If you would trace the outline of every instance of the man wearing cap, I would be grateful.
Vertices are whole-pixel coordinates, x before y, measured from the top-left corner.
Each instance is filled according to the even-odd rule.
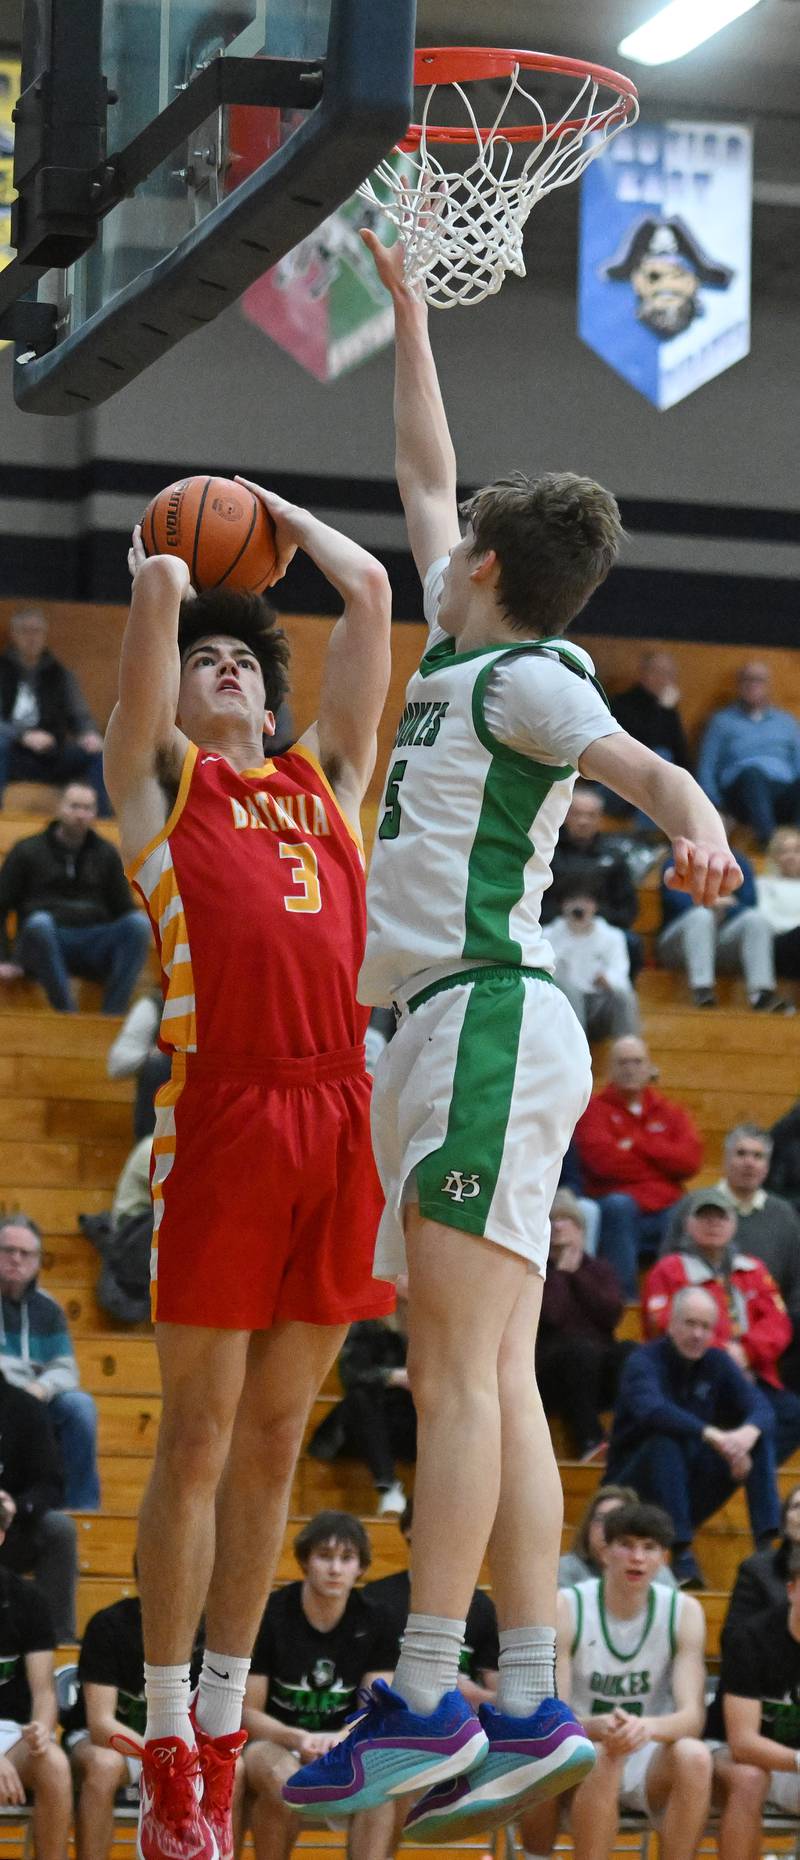
[[[777,1362],[792,1340],[792,1324],[777,1285],[764,1263],[736,1247],[738,1216],[726,1193],[715,1186],[697,1190],[689,1199],[686,1221],[686,1239],[682,1250],[661,1258],[648,1274],[644,1287],[643,1314],[646,1336],[655,1338],[667,1329],[675,1293],[684,1286],[701,1286],[713,1296],[719,1317],[711,1340],[713,1345],[726,1351],[735,1363],[758,1384],[773,1410],[776,1463],[781,1464],[800,1444],[800,1398],[783,1387]]]
[[[671,1515],[675,1529],[674,1573],[680,1585],[705,1586],[690,1544],[698,1527],[727,1501],[737,1487],[743,1484],[756,1548],[768,1547],[779,1530],[780,1508],[775,1469],[773,1412],[761,1388],[751,1381],[726,1351],[712,1346],[719,1313],[716,1297],[709,1287],[685,1285],[674,1294],[666,1334],[631,1351],[622,1374],[615,1410],[606,1476],[608,1483],[632,1485],[641,1497],[662,1506]]]

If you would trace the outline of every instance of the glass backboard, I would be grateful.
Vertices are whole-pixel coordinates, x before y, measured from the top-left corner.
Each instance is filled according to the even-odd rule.
[[[38,298],[57,305],[57,342],[50,354],[16,361],[15,394],[20,405],[38,412],[70,412],[104,400],[173,343],[208,321],[305,237],[343,201],[398,138],[411,114],[415,0],[216,0],[104,0],[102,11],[102,70],[116,99],[108,112],[108,155],[112,164],[216,60],[302,60],[310,69],[294,68],[292,101],[262,106],[245,100],[219,103],[187,135],[184,129],[165,158],[99,221],[95,245],[67,270],[49,272],[38,284]]]

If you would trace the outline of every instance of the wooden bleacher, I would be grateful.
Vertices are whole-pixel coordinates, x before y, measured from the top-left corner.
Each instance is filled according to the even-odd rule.
[[[54,1016],[36,986],[23,982],[0,993],[0,1208],[22,1208],[36,1218],[45,1232],[43,1283],[67,1309],[85,1385],[97,1398],[103,1511],[77,1515],[80,1566],[79,1615],[81,1629],[94,1609],[130,1590],[136,1519],[161,1414],[155,1351],[147,1325],[121,1331],[100,1310],[93,1291],[98,1258],[78,1229],[78,1214],[106,1209],[130,1143],[132,1085],[105,1077],[105,1054],[119,1024],[99,1015],[98,990],[82,984],[80,1017]],[[739,983],[720,981],[721,1008],[711,1016],[693,1011],[681,978],[646,966],[639,982],[644,1031],[660,1071],[660,1084],[690,1107],[705,1137],[706,1153],[698,1183],[717,1177],[721,1139],[733,1123],[747,1118],[771,1125],[797,1097],[796,1032],[792,1022],[758,1018],[746,1011]],[[400,1543],[396,1522],[370,1516],[374,1495],[365,1470],[349,1463],[322,1465],[302,1456],[294,1483],[292,1511],[278,1570],[279,1581],[295,1574],[290,1545],[300,1520],[324,1504],[339,1504],[365,1514],[373,1550],[373,1575],[397,1566]],[[79,672],[95,714],[102,724],[110,712],[123,610],[48,604],[52,648]],[[751,1549],[743,1502],[739,1494],[699,1534],[698,1551],[712,1588],[702,1596],[714,1661],[728,1593],[739,1559]],[[679,661],[685,691],[684,714],[693,741],[702,717],[729,697],[736,670],[748,651],[668,642]],[[300,727],[315,713],[318,671],[331,623],[308,616],[287,617],[295,664],[294,711]],[[396,630],[394,672],[367,814],[374,817],[380,772],[386,764],[406,680],[419,655],[424,630],[411,624]],[[8,789],[0,820],[0,858],[24,834],[38,832],[55,805],[55,792],[18,783]],[[565,1544],[601,1474],[570,1462],[556,1427],[565,1496]],[[610,689],[630,680],[629,642],[586,640]],[[770,652],[782,701],[800,708],[800,672],[795,654]],[[655,870],[641,886],[639,923],[650,960],[659,916]],[[341,1836],[313,1830],[302,1836],[303,1854],[325,1860],[342,1850]],[[0,1854],[21,1853],[20,1836],[0,1820]],[[316,1403],[309,1425],[314,1426],[337,1392],[333,1376]],[[623,1834],[618,1852],[641,1852],[641,1832]],[[787,1836],[769,1832],[769,1852],[794,1850]],[[124,1830],[114,1854],[132,1854],[132,1830]],[[637,1310],[629,1307],[622,1334],[636,1336]],[[799,1475],[789,1466],[780,1472],[783,1489]],[[604,1053],[594,1056],[598,1080],[604,1076]],[[115,823],[102,822],[99,830],[114,840]],[[0,626],[13,604],[0,601]]]

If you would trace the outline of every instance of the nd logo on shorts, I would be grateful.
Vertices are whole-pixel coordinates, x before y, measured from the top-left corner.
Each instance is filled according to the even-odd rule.
[[[481,1191],[480,1179],[477,1173],[465,1174],[459,1170],[451,1170],[446,1177],[440,1191],[459,1203],[477,1197]]]

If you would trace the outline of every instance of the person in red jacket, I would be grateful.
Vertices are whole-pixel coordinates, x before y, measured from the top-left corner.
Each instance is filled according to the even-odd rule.
[[[537,1378],[546,1415],[560,1415],[571,1433],[575,1456],[584,1463],[603,1463],[608,1447],[599,1411],[612,1406],[625,1357],[632,1345],[615,1339],[613,1333],[624,1306],[617,1278],[608,1263],[585,1254],[585,1217],[579,1200],[568,1190],[558,1190],[550,1212],[551,1239],[536,1351]]]
[[[777,1463],[781,1463],[800,1445],[800,1397],[784,1388],[777,1364],[792,1339],[792,1324],[776,1283],[763,1262],[737,1249],[735,1245],[738,1216],[724,1192],[711,1186],[696,1192],[689,1202],[686,1221],[687,1238],[683,1251],[663,1256],[648,1273],[643,1292],[643,1318],[646,1337],[655,1338],[667,1329],[675,1293],[684,1286],[700,1286],[714,1298],[719,1314],[711,1345],[725,1350],[758,1385],[769,1402],[775,1418],[775,1447]]]
[[[612,1044],[608,1085],[593,1097],[576,1129],[575,1138],[584,1175],[585,1193],[601,1204],[600,1256],[611,1262],[627,1300],[638,1298],[638,1263],[641,1255],[656,1257],[665,1232],[669,1212],[684,1192],[686,1179],[696,1172],[702,1161],[702,1140],[688,1112],[653,1089],[654,1067],[643,1039],[627,1035]]]

